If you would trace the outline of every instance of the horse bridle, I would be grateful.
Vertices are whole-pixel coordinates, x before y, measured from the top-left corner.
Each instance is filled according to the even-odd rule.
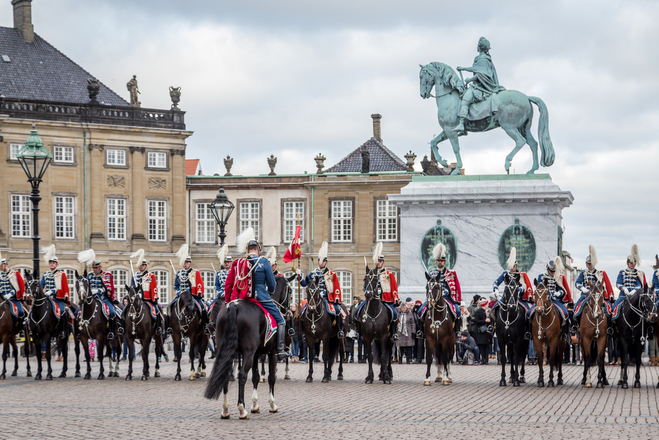
[[[133,290],[134,294],[129,293],[128,298],[128,303],[129,307],[127,316],[131,317],[133,325],[132,335],[135,336],[136,332],[137,326],[141,323],[145,316],[144,311],[144,302],[140,300],[140,307],[138,312],[135,308],[135,301],[139,296],[139,290],[132,288],[129,292]],[[138,315],[139,319],[135,320]]]
[[[76,293],[80,299],[79,320],[79,330],[83,330],[83,326],[87,330],[88,338],[93,339],[89,331],[89,326],[91,322],[95,317],[98,310],[98,302],[92,293],[90,295],[89,287],[89,283],[87,279],[83,277],[81,277],[76,280]],[[94,302],[94,309],[92,314],[88,319],[84,319],[85,305],[90,306],[93,304]]]
[[[39,325],[48,314],[48,309],[46,309],[42,317],[38,321],[33,317],[35,308],[40,306],[45,303],[47,308],[48,301],[49,297],[45,295],[37,299],[33,291],[39,289],[39,281],[33,279],[28,281],[28,285],[27,289],[30,293],[33,299],[33,306],[28,314],[31,321],[35,323],[35,327]],[[36,285],[36,288],[32,287]]]
[[[195,312],[191,316],[187,313],[185,309],[187,309],[187,304],[182,312],[180,305],[181,300],[185,301],[183,298],[183,294],[180,294],[176,301],[176,306],[175,310],[177,318],[179,322],[179,326],[182,334],[188,331],[189,326],[192,322],[194,318]],[[184,316],[185,322],[181,321],[181,316]],[[194,298],[191,298],[194,304]]]
[[[595,328],[595,339],[598,338],[600,333],[599,328],[600,324],[605,320],[603,310],[599,310],[599,305],[600,301],[603,297],[603,290],[601,284],[598,283],[591,286],[586,305],[591,312],[595,319],[595,323],[591,320],[591,316],[587,313],[583,312],[586,316],[586,318],[591,325]],[[603,309],[603,303],[601,308]]]
[[[509,277],[510,282],[506,283],[505,289],[507,289],[507,295],[505,291],[499,306],[499,308],[506,313],[506,320],[504,321],[502,316],[501,316],[505,329],[508,329],[519,317],[518,309],[519,305],[518,303],[519,287],[522,285],[513,277]],[[515,310],[515,317],[511,322],[509,319],[511,310]]]
[[[374,284],[373,281],[374,279],[377,283],[377,271],[371,270],[366,273],[364,281],[368,277],[368,281],[365,284],[364,293],[365,291],[365,298],[369,296],[370,293],[370,299],[365,300],[367,301],[366,305],[362,308],[363,310],[362,322],[366,322],[367,319],[371,319],[374,324],[376,319],[381,315],[383,308],[380,298],[377,293],[377,286],[375,289],[371,286]],[[377,315],[373,317],[368,315],[368,309],[370,304],[373,299],[377,299],[379,307]]]
[[[542,338],[542,332],[545,331],[552,326],[556,318],[557,313],[555,310],[551,321],[546,327],[542,327],[542,318],[549,315],[553,311],[552,303],[548,296],[549,288],[545,283],[538,285],[535,292],[538,296],[538,298],[543,298],[543,313],[536,313],[536,321],[538,324],[538,339]],[[545,303],[549,303],[549,306],[545,306]],[[543,297],[547,296],[546,301]],[[542,293],[538,292],[542,289]]]
[[[315,334],[315,323],[319,321],[324,315],[325,311],[322,305],[322,299],[321,299],[319,283],[315,282],[315,287],[307,286],[307,290],[308,298],[307,306],[304,314],[307,320],[311,321],[311,326],[312,334],[316,335]],[[320,312],[317,311],[320,304]],[[316,320],[316,314],[318,314],[318,318]]]
[[[437,280],[437,274],[428,280],[426,287],[426,297],[431,309],[429,313],[432,322],[430,325],[431,330],[434,334],[435,329],[439,329],[442,324],[449,318],[448,309],[447,311],[448,306],[443,297],[443,289],[442,282]],[[441,320],[435,319],[435,312],[439,313],[441,318],[443,313],[443,317]],[[439,304],[443,301],[444,303],[441,307]],[[438,292],[435,294],[432,292]]]
[[[656,304],[652,294],[638,290],[632,297],[624,297],[630,309],[639,317],[639,322],[632,326],[628,321],[624,313],[621,309],[621,313],[625,322],[630,329],[635,330],[640,324],[641,328],[641,335],[640,339],[641,345],[644,345],[646,340],[644,334],[644,329],[645,321],[649,320],[649,316],[656,315]],[[644,313],[644,307],[641,301],[644,296],[649,297],[652,307],[649,313]],[[637,294],[639,298],[639,309],[632,305],[631,299]]]

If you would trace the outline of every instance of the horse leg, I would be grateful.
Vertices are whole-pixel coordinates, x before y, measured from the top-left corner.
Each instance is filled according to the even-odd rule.
[[[502,129],[516,142],[514,149],[506,156],[505,165],[505,169],[507,173],[511,166],[513,158],[526,143],[526,139],[522,135],[516,127],[502,126]],[[537,153],[537,146],[536,151]]]
[[[2,355],[3,365],[2,372],[0,375],[0,380],[5,380],[6,378],[6,360],[8,356],[9,346],[8,341],[6,336],[4,336],[3,339],[3,350]]]
[[[30,339],[29,326],[25,324],[24,328],[25,334],[26,335],[24,344],[24,348],[26,360],[26,377],[30,377],[32,376],[31,372],[30,361],[29,363],[30,351]]]
[[[197,344],[196,337],[195,339],[194,335],[190,337],[189,351],[190,365],[191,370],[189,378],[190,381],[194,381],[196,378],[194,362],[195,360],[195,351]]]
[[[436,161],[444,167],[449,167],[448,163],[442,158],[438,151],[437,145],[448,138],[444,130],[438,135],[432,139],[430,143],[432,152],[435,157]]]
[[[322,383],[328,383],[331,379],[331,367],[333,363],[335,355],[335,350],[333,349],[332,338],[327,338],[323,343],[323,353],[324,373]]]
[[[223,409],[221,413],[221,419],[229,419],[230,417],[229,408],[228,387],[228,381],[223,390],[224,395],[223,404]]]
[[[181,366],[180,366],[182,354],[181,341],[181,337],[180,332],[177,331],[173,332],[174,347],[175,357],[177,360],[177,371],[174,380],[179,382],[181,379]]]
[[[424,386],[431,386],[431,382],[429,378],[431,374],[432,359],[433,359],[432,353],[429,347],[427,345],[426,347],[426,363],[427,367],[426,376],[426,380],[424,380]],[[428,339],[426,339],[426,344],[428,344]]]
[[[269,396],[268,401],[270,406],[269,413],[278,413],[278,408],[275,402],[274,393],[274,389],[276,381],[276,376],[277,360],[274,351],[269,352],[269,372],[268,376],[269,390]]]
[[[527,122],[524,126],[520,131],[525,138],[526,142],[529,146],[531,150],[533,161],[533,165],[531,169],[526,174],[532,174],[539,169],[538,156],[538,145],[537,141],[533,137],[531,132],[532,120],[532,115],[530,115]]]
[[[252,380],[253,388],[252,399],[251,397],[252,402],[251,413],[260,413],[260,409],[258,403],[258,394],[257,390],[260,380],[260,376],[258,366],[259,358],[264,366],[264,362],[263,357],[255,357],[252,369]]]
[[[539,374],[537,383],[539,387],[544,387],[544,367],[543,369],[544,358],[543,341],[537,339],[537,336],[534,340],[534,345],[536,349],[538,364],[539,370]],[[534,334],[536,333],[534,329]]]
[[[364,339],[364,346],[366,349],[366,354],[368,362],[368,373],[364,383],[368,384],[372,384],[374,379],[374,374],[372,364],[373,360],[372,345],[372,340],[368,340]]]
[[[621,360],[621,377],[617,383],[624,389],[628,389],[628,380],[627,369],[629,361],[628,360],[628,348],[626,340],[622,337],[619,337],[619,348]]]
[[[116,353],[117,353],[114,367],[114,371],[113,376],[119,378],[119,365],[121,357],[120,354],[122,351],[122,344],[123,338],[118,336],[115,340],[116,348]],[[112,359],[110,356],[110,366],[112,366]],[[111,347],[109,347],[110,352],[111,354]]]
[[[46,349],[45,353],[47,366],[45,380],[51,380],[53,379],[52,374],[52,366],[51,362],[52,358],[51,353],[51,344],[52,338],[50,334],[49,335],[48,333],[47,338],[44,338],[46,342]]]
[[[156,357],[156,363],[155,368],[154,377],[160,377],[160,372],[159,370],[160,366],[159,361],[160,363],[160,355],[163,351],[162,346],[163,346],[162,335],[157,335],[154,337],[155,341],[155,349],[157,354]]]
[[[134,349],[134,343],[135,339],[133,334],[127,331],[126,338],[128,346],[128,370],[125,379],[127,381],[132,380],[133,367]],[[144,362],[144,351],[143,349],[142,357]],[[118,351],[117,353],[117,357],[121,357]],[[144,375],[141,379],[144,380]]]
[[[289,369],[289,358],[286,358],[285,363],[285,374],[284,379],[286,380],[290,380]]]
[[[314,352],[315,346],[314,348],[314,343],[313,338],[307,338],[308,354],[308,360],[309,368],[308,375],[306,379],[306,382],[312,382],[313,380],[313,365],[314,361],[313,361],[315,353]]]
[[[75,377],[81,377],[80,368],[80,340],[74,334],[74,351],[76,359],[75,370]]]
[[[603,337],[598,343],[598,367],[600,372],[601,378],[602,387],[609,385],[606,375],[605,362],[605,355],[607,342],[607,338]],[[599,333],[606,335],[606,327],[603,332]]]
[[[434,354],[436,358],[437,362],[436,364],[437,372],[435,380],[435,382],[442,382],[442,367],[443,367],[441,354],[442,350],[441,346],[439,342],[436,342],[435,345],[434,350]]]
[[[583,341],[582,346],[582,353],[584,365],[584,368],[582,384],[587,388],[592,388],[591,375],[590,369],[591,367],[591,345],[587,339],[582,336],[581,340]],[[600,386],[600,380],[598,376],[597,388],[601,387]]]
[[[36,352],[37,364],[37,373],[35,376],[35,380],[41,380],[42,378],[43,365],[42,364],[42,339],[33,337]],[[3,369],[3,375],[4,373],[4,367]],[[4,347],[7,349],[7,346]]]
[[[104,352],[107,344],[105,340],[101,341],[100,337],[99,339],[97,339],[98,352],[99,366],[100,372],[98,378],[96,379],[101,380],[105,379],[103,362],[104,356]],[[111,361],[111,353],[109,353],[108,356]]]
[[[559,344],[556,338],[560,337],[560,335],[555,335],[554,340],[550,340],[548,343],[547,356],[547,362],[549,366],[550,373],[549,374],[549,380],[547,384],[548,387],[555,387],[555,383],[553,379],[554,377],[554,371],[557,360],[556,359]]]
[[[63,365],[62,370],[59,376],[59,378],[65,378],[68,368],[68,338],[66,339],[59,339],[58,337],[58,343],[60,343],[62,353],[63,361]]]
[[[381,366],[382,380],[384,384],[390,384],[392,383],[390,374],[389,370],[392,354],[392,346],[389,340],[389,336],[385,335],[385,340],[380,343],[382,348],[380,352]],[[400,358],[400,351],[399,356]]]
[[[459,175],[461,169],[463,165],[461,157],[460,152],[459,142],[457,134],[453,133],[448,136],[454,152],[456,157],[456,168],[452,171],[451,175]]]
[[[339,359],[339,366],[338,371],[337,380],[343,380],[343,363],[345,350],[343,342],[340,339],[338,342],[338,349],[340,354]]]
[[[640,388],[641,386],[640,380],[640,376],[641,358],[643,349],[641,348],[645,346],[640,346],[642,347],[637,347],[635,355],[635,364],[636,369],[635,376],[635,380],[633,386],[633,388]]]
[[[258,358],[261,364],[260,377],[260,382],[265,382],[266,373],[265,370],[265,365],[266,355],[262,355]]]
[[[499,386],[507,386],[506,377],[506,363],[502,361],[506,358],[506,352],[507,344],[503,343],[501,344],[500,345],[500,355],[502,360],[501,364],[502,371],[501,372],[501,377],[500,381]],[[465,356],[468,356],[468,353],[465,349]]]
[[[243,354],[244,358],[243,365],[242,369],[239,372],[239,390],[238,401],[239,419],[249,419],[249,414],[245,408],[245,401],[244,397],[245,385],[246,384],[250,368],[256,363],[256,361],[254,353],[249,352]]]
[[[142,341],[142,346],[143,372],[144,380],[148,380],[150,373],[149,353],[150,349],[151,341],[152,338],[149,330],[145,330],[146,334]],[[156,354],[156,360],[159,355]],[[157,353],[157,346],[156,348],[156,353]]]
[[[559,339],[558,346],[558,351],[556,357],[557,366],[558,370],[558,375],[556,385],[564,385],[562,369],[562,364],[563,364],[566,342],[562,341],[562,339]]]
[[[208,336],[202,332],[201,337],[201,341],[199,345],[199,360],[196,374],[195,375],[197,378],[206,376],[206,370],[205,372],[206,367],[205,362],[205,353],[207,349],[208,341]]]
[[[91,379],[91,358],[89,350],[89,346],[88,342],[89,340],[85,337],[81,337],[81,344],[83,345],[83,349],[85,356],[87,367],[86,375],[84,377],[85,381]]]

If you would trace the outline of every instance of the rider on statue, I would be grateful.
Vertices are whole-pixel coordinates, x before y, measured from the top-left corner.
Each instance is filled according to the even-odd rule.
[[[607,314],[608,318],[607,325],[607,333],[613,336],[613,330],[611,326],[610,313],[610,302],[614,296],[612,287],[606,272],[598,270],[595,267],[598,261],[594,247],[590,244],[589,249],[589,254],[586,259],[586,269],[582,271],[576,279],[575,286],[582,293],[574,308],[574,315],[575,321],[571,329],[573,334],[577,335],[581,324],[581,318],[586,301],[590,293],[590,282],[594,285],[598,283],[602,283],[604,290],[604,299],[607,305]]]
[[[327,267],[328,261],[327,255],[328,253],[328,243],[324,241],[318,253],[318,267],[311,271],[305,278],[300,281],[300,286],[305,287],[314,280],[318,285],[319,290],[323,298],[330,303],[335,304],[337,325],[339,330],[338,335],[340,339],[344,338],[343,325],[343,321],[344,313],[341,302],[342,294],[337,274]],[[296,272],[301,279],[301,272],[299,269]]]
[[[545,281],[548,288],[549,298],[559,312],[562,327],[564,336],[567,336],[566,329],[569,318],[568,310],[566,304],[572,302],[571,294],[567,280],[563,273],[564,267],[561,258],[557,256],[554,260],[550,260],[546,266],[546,272],[539,275],[537,279],[538,283]],[[533,306],[529,314],[532,315],[535,311],[535,306]]]
[[[275,291],[276,284],[272,269],[266,258],[259,256],[261,247],[255,236],[254,230],[250,227],[241,233],[237,240],[239,249],[245,249],[247,253],[246,258],[240,258],[233,261],[225,283],[225,298],[229,297],[227,304],[237,299],[241,290],[248,289],[251,297],[256,299],[266,311],[272,315],[277,325],[277,356],[279,360],[284,360],[291,356],[285,345],[285,328],[286,324],[283,316],[271,298],[270,293]]]
[[[40,284],[46,295],[52,298],[57,304],[60,310],[60,315],[58,325],[60,339],[66,338],[67,313],[67,305],[70,306],[68,281],[65,272],[61,271],[57,269],[58,263],[58,257],[55,255],[56,251],[55,245],[50,245],[44,249],[45,253],[44,259],[49,263],[50,270],[44,273],[40,281]]]
[[[645,275],[642,271],[636,269],[636,265],[640,265],[640,257],[638,247],[635,243],[631,248],[631,253],[627,258],[627,268],[620,271],[616,281],[616,285],[619,290],[619,295],[613,306],[612,319],[615,322],[619,317],[621,308],[620,305],[626,300],[627,296],[631,296],[635,294],[637,290],[641,288],[646,284]]]
[[[459,113],[459,122],[454,131],[460,133],[466,133],[464,121],[468,114],[470,104],[487,99],[492,94],[505,90],[505,87],[500,86],[496,70],[489,55],[490,43],[486,38],[482,37],[478,40],[477,51],[480,53],[475,57],[472,68],[464,67],[457,67],[457,71],[463,71],[472,72],[474,76],[465,80],[465,85],[471,83],[471,86],[467,87],[465,92],[462,96]]]
[[[5,301],[9,301],[14,307],[11,307],[12,315],[16,318],[18,327],[23,328],[23,322],[26,315],[25,310],[22,304],[24,300],[25,288],[25,284],[20,272],[8,269],[8,260],[0,255],[0,294]]]
[[[107,335],[107,340],[113,340],[115,329],[119,335],[123,335],[123,328],[117,324],[118,317],[114,306],[119,304],[116,295],[113,277],[111,273],[103,271],[101,261],[95,258],[92,263],[92,272],[87,275],[87,278],[92,295],[96,296],[100,300],[107,306],[108,313],[109,331]],[[79,261],[85,258],[80,255],[89,251],[93,252],[93,250],[81,251],[78,257]]]
[[[518,302],[526,311],[525,315],[526,321],[526,330],[524,338],[528,340],[532,340],[531,329],[531,321],[528,316],[532,306],[533,298],[533,288],[527,273],[518,271],[516,256],[516,247],[511,247],[509,257],[507,261],[507,266],[508,270],[503,272],[493,283],[493,291],[498,293],[499,287],[505,280],[505,276],[507,273],[513,285],[518,285]],[[501,305],[501,299],[498,300],[491,309],[491,315],[496,317],[496,309]],[[492,320],[496,323],[496,318]]]
[[[452,311],[455,317],[454,324],[456,331],[461,313],[459,306],[462,300],[460,284],[456,272],[446,268],[446,246],[442,243],[438,243],[433,249],[433,257],[435,258],[437,267],[431,270],[428,275],[440,283],[443,297],[451,306]],[[423,321],[427,306],[427,300],[419,310],[419,316]]]
[[[183,291],[189,291],[199,308],[203,323],[204,328],[204,332],[207,336],[211,334],[211,330],[208,326],[209,322],[208,314],[206,306],[203,300],[205,286],[200,272],[192,267],[192,263],[191,256],[188,251],[188,245],[184,243],[176,254],[179,259],[179,263],[183,266],[183,269],[177,272],[175,277],[174,288],[176,295],[175,301]],[[168,328],[168,333],[171,331]]]
[[[162,327],[160,324],[165,321],[158,303],[158,296],[156,275],[147,269],[148,262],[144,257],[145,253],[143,249],[139,249],[138,251],[131,255],[131,260],[135,258],[139,264],[138,269],[131,281],[131,286],[136,287],[140,286],[143,293],[143,300],[153,306],[156,316],[153,320],[152,325],[156,327],[156,334],[162,334]]]

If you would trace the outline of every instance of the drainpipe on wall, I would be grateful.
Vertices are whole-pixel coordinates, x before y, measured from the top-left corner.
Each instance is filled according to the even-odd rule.
[[[311,186],[311,245],[310,254],[313,254],[315,248],[314,247],[314,190],[315,188],[313,184]],[[315,176],[311,174],[311,178],[312,184],[315,180]],[[311,258],[311,262],[310,271],[313,266],[313,258]]]
[[[83,156],[84,190],[84,237],[85,237],[84,241],[85,245],[84,249],[88,249],[88,228],[87,224],[88,222],[87,195],[87,168],[86,153],[87,149],[86,138],[86,132],[87,131],[83,130]]]

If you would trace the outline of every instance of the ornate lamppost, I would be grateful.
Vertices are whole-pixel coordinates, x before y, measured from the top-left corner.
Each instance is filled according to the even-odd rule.
[[[218,235],[220,239],[220,246],[223,246],[226,235],[225,230],[224,230],[230,216],[234,209],[234,205],[229,200],[223,188],[221,186],[215,199],[210,205],[211,211],[220,229],[220,231]]]
[[[38,134],[34,124],[25,145],[17,154],[17,159],[23,168],[27,176],[32,189],[30,199],[32,203],[33,221],[33,274],[36,279],[39,279],[39,242],[40,240],[38,227],[39,223],[38,217],[39,209],[38,205],[41,200],[39,186],[42,181],[43,176],[53,157],[52,153],[48,149],[44,147],[43,143]]]

